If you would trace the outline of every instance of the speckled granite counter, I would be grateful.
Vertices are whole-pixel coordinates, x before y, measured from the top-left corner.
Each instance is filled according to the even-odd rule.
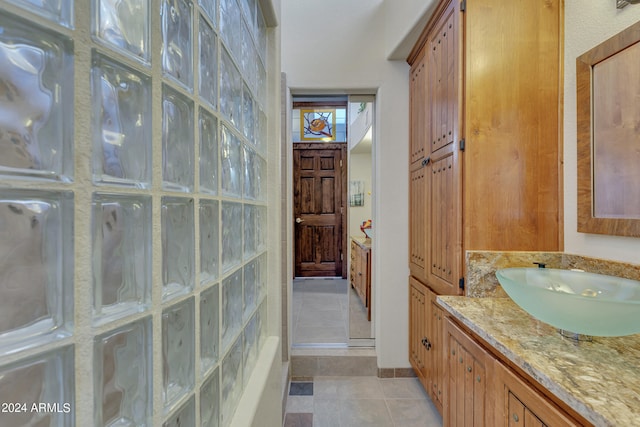
[[[372,239],[358,236],[351,236],[351,239],[357,244],[366,249],[370,249],[371,247],[371,240]]]
[[[559,335],[554,328],[533,318],[521,309],[509,298],[477,298],[440,296],[436,299],[442,307],[463,324],[573,409],[596,426],[627,426],[640,425],[640,335],[611,338],[595,337],[593,342],[576,343]]]

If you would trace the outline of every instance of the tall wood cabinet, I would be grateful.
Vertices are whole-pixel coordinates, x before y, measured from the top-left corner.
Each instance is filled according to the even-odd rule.
[[[441,0],[407,60],[410,65],[409,252],[410,290],[420,285],[426,294],[463,295],[465,282],[464,255],[465,250],[526,251],[562,251],[562,92],[563,0],[505,2],[501,0]],[[410,322],[424,321],[426,325],[410,325],[411,330],[431,331],[436,328],[430,305],[425,304],[426,315],[413,313],[423,305],[411,304]],[[436,369],[426,370],[425,385],[431,387],[439,374]],[[410,349],[421,346],[420,334],[410,334]],[[435,349],[431,338],[431,354],[443,354],[442,348]],[[448,366],[442,361],[432,366],[440,366],[446,371]]]

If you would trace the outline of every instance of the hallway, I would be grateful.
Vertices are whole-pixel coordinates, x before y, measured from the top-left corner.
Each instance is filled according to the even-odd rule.
[[[292,382],[287,402],[284,427],[442,427],[442,419],[422,388],[416,378],[379,378],[371,376],[357,377],[340,377],[322,376],[314,378],[312,382]]]

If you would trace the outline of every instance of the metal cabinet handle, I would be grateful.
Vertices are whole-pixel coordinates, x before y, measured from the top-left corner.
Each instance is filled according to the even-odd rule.
[[[295,221],[298,225],[299,224],[303,222],[305,221],[303,220],[302,219],[298,217],[298,218],[295,219]]]
[[[519,421],[519,419],[518,415],[514,413],[513,416],[514,421],[517,422]]]

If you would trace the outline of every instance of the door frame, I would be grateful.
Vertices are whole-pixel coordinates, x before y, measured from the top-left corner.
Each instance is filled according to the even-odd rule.
[[[342,206],[341,213],[341,230],[339,238],[340,242],[339,246],[341,261],[341,278],[347,279],[347,249],[348,231],[347,184],[348,154],[348,142],[341,143],[307,142],[293,142],[292,147],[292,160],[293,158],[293,151],[297,149],[304,150],[340,149],[341,153],[341,158],[340,173],[341,185],[340,198]],[[295,210],[295,190],[293,187],[291,194],[293,207],[290,218],[294,227],[292,251],[292,260],[294,260],[293,279],[296,275],[295,269],[296,251]],[[292,170],[292,185],[295,184],[295,171]]]

